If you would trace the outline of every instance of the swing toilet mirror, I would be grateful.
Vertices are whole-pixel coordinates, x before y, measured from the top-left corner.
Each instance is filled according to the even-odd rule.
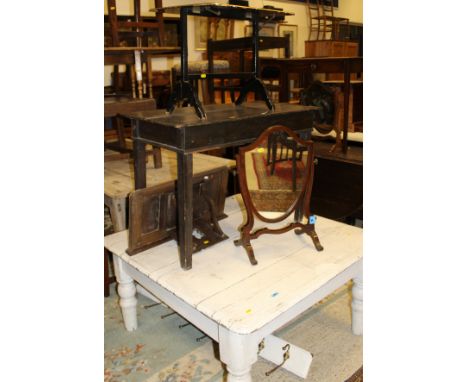
[[[250,241],[264,234],[281,234],[293,229],[296,234],[306,233],[310,236],[317,250],[323,249],[315,232],[315,222],[310,212],[310,198],[312,187],[314,154],[312,141],[300,138],[295,132],[284,126],[276,125],[267,129],[250,145],[240,148],[236,158],[241,192],[247,214],[247,220],[241,228],[241,237],[235,241],[236,245],[244,247],[253,266],[257,264]],[[255,219],[274,226],[274,228],[266,227],[253,231]],[[282,226],[278,224],[284,220],[287,224]]]

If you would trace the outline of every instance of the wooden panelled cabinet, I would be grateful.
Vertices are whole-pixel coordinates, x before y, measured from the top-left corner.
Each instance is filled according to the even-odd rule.
[[[305,57],[353,57],[358,56],[359,43],[354,41],[350,41],[328,40],[310,40],[305,42]]]
[[[305,57],[354,57],[358,56],[359,48],[359,43],[355,41],[339,40],[310,40],[305,42]],[[326,80],[339,80],[343,81],[344,77],[343,74],[337,73],[328,73],[326,76]],[[356,74],[352,73],[351,76],[351,80],[357,80]]]

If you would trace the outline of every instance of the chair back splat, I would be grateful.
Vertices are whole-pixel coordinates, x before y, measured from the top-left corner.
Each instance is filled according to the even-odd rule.
[[[349,36],[349,18],[337,17],[334,14],[334,7],[333,0],[307,0],[306,4],[309,20],[309,40],[334,40],[338,39],[340,26],[346,26],[345,35]]]

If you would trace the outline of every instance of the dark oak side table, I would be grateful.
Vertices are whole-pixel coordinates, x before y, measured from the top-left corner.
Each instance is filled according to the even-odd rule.
[[[191,269],[192,265],[193,195],[192,183],[193,167],[193,153],[215,148],[221,148],[246,144],[253,141],[267,128],[274,125],[283,125],[293,130],[299,130],[310,129],[313,125],[317,108],[313,106],[306,106],[283,103],[276,104],[275,110],[269,110],[264,102],[253,102],[236,106],[231,104],[217,105],[206,105],[206,119],[201,119],[193,112],[192,108],[178,108],[171,115],[162,110],[155,110],[130,113],[125,116],[132,119],[132,132],[134,143],[135,189],[146,188],[145,144],[154,144],[175,151],[177,155],[177,193],[179,258],[181,267],[186,270]]]

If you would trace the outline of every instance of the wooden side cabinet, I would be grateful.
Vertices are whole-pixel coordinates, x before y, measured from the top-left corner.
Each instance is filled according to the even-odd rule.
[[[305,42],[305,57],[354,57],[358,56],[359,48],[359,43],[354,41],[340,40],[310,40]],[[343,74],[337,73],[328,73],[326,76],[326,80],[343,80]],[[355,73],[351,73],[351,80],[356,80],[357,78]]]
[[[358,56],[358,50],[359,46],[358,42],[350,41],[328,40],[310,40],[305,42],[305,57],[353,57]]]

